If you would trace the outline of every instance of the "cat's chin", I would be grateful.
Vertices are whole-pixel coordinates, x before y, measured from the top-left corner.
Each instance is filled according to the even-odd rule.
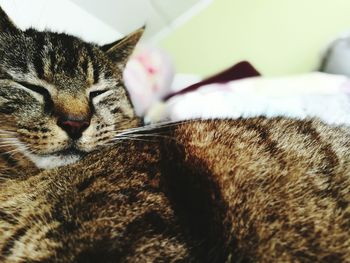
[[[50,169],[59,167],[74,163],[81,159],[84,155],[84,153],[76,150],[72,150],[68,149],[70,150],[66,150],[45,155],[41,155],[29,153],[24,154],[39,168],[42,169]]]
[[[73,154],[74,155],[47,155],[43,156],[30,154],[32,156],[27,156],[32,160],[30,161],[34,162],[37,167],[41,169],[50,169],[58,167],[67,165],[76,162],[82,158],[82,156]]]

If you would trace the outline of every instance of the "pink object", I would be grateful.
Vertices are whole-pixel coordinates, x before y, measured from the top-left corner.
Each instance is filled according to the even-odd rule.
[[[137,116],[143,116],[150,107],[158,101],[162,99],[167,93],[168,95],[174,76],[174,69],[172,61],[166,53],[159,49],[145,46],[139,46],[130,59],[124,72],[124,80],[134,106]]]

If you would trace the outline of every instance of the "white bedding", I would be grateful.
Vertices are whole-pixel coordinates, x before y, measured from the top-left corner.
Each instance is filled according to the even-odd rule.
[[[125,82],[138,115],[144,117],[146,123],[154,123],[167,120],[174,121],[198,118],[206,119],[219,118],[231,118],[264,116],[268,117],[285,116],[300,119],[316,117],[327,123],[337,125],[350,124],[350,79],[344,76],[316,72],[302,75],[270,78],[264,77],[254,77],[231,81],[224,84],[216,83],[204,86],[194,91],[172,97],[162,102],[162,98],[173,91],[174,68],[168,56],[163,52],[156,49],[143,47],[136,52],[129,62],[124,73]],[[178,80],[183,78],[175,78],[175,85],[177,90],[182,85],[186,88],[186,84],[181,84]],[[191,80],[195,79],[192,75]]]
[[[303,75],[274,78],[257,77],[234,81],[224,84],[213,84],[202,87],[198,90],[174,97],[165,102],[158,103],[151,108],[145,117],[145,121],[152,123],[167,120],[174,120],[174,121],[197,118],[207,119],[216,118],[231,118],[264,116],[268,117],[285,116],[300,119],[311,117],[317,117],[327,123],[337,125],[346,124],[350,124],[350,83],[349,79],[343,76],[331,75],[323,73],[311,73]]]

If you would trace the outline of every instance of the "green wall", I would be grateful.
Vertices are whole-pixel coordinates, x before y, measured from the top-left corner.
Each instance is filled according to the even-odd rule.
[[[307,72],[315,69],[319,62],[320,55],[327,43],[345,31],[350,31],[350,0],[214,0],[212,4],[161,41],[160,45],[173,56],[178,72],[187,73],[195,73],[204,76],[212,74],[229,66],[241,60],[250,60],[264,75],[281,75]]]

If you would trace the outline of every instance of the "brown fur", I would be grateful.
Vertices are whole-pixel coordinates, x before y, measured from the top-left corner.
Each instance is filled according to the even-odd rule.
[[[31,29],[24,31],[17,29],[0,8],[0,29],[4,29],[0,33],[0,118],[2,122],[0,126],[0,156],[7,156],[10,151],[12,160],[0,159],[0,176],[6,176],[6,169],[1,166],[11,166],[11,163],[22,162],[24,156],[40,168],[47,169],[71,163],[81,158],[87,153],[109,143],[116,133],[126,128],[136,127],[140,124],[140,120],[135,114],[122,80],[122,71],[128,58],[132,52],[144,29],[140,29],[116,42],[103,46],[85,42],[79,38],[61,33],[41,32]],[[62,125],[66,120],[84,122],[87,128],[75,139],[68,134]]]
[[[143,140],[135,141],[131,139],[91,155],[74,165],[44,172],[25,180],[8,180],[2,186],[0,211],[2,212],[0,248],[4,262],[26,262],[30,261],[43,262],[173,262],[178,260],[188,262],[345,262],[350,258],[350,236],[349,219],[350,183],[348,158],[350,133],[347,128],[332,128],[315,121],[303,121],[258,118],[249,120],[195,121],[160,128],[143,135]]]
[[[350,136],[348,128],[327,126],[315,120],[300,121],[280,118],[270,119],[261,118],[229,120],[193,121],[154,127],[136,127],[141,123],[135,115],[122,81],[122,70],[143,29],[113,43],[101,47],[64,34],[19,30],[0,8],[0,246],[0,262],[9,263],[32,262],[282,262],[350,262],[350,183],[349,164]],[[61,118],[89,122],[89,127],[81,133],[81,137],[72,137],[60,123]],[[39,170],[74,163],[60,168]]]

